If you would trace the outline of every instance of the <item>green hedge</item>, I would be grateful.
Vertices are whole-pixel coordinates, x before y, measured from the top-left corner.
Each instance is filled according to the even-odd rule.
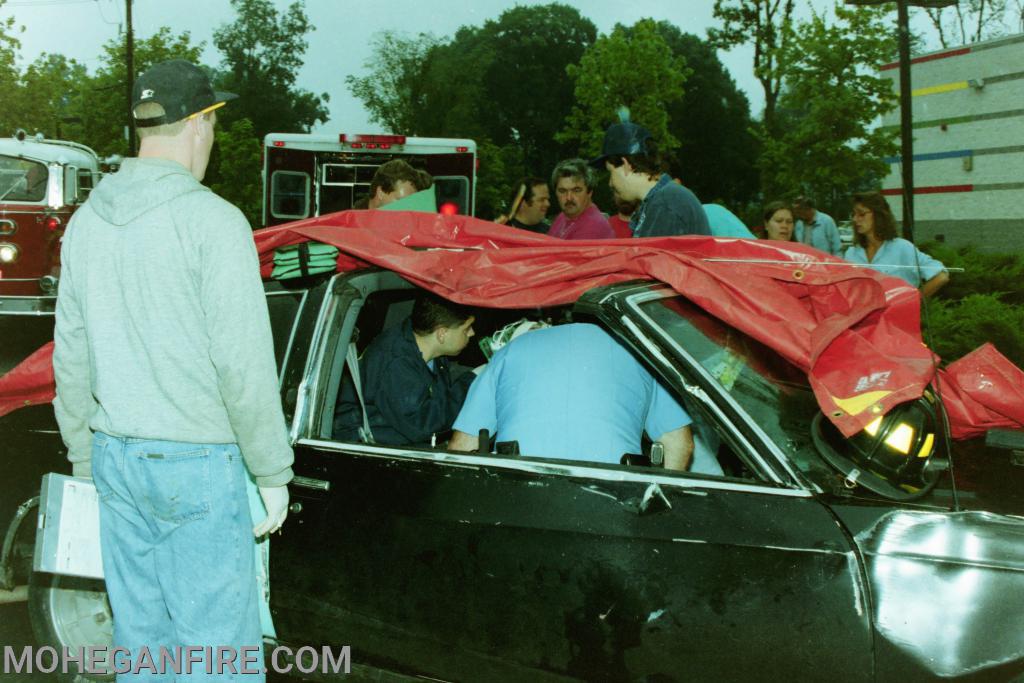
[[[939,243],[930,243],[922,246],[923,250],[942,261],[946,266],[965,268],[964,273],[951,273],[951,280],[937,295],[927,302],[923,315],[930,329],[925,329],[926,341],[948,363],[990,341],[1017,366],[1024,367],[1024,256],[1012,254],[981,254],[972,247],[955,249]]]

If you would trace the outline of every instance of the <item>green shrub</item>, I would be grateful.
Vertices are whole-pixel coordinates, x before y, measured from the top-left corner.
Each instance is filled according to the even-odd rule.
[[[927,323],[923,331],[926,343],[948,363],[959,358],[987,342],[993,343],[999,351],[1020,367],[1024,367],[1024,305],[1008,303],[996,294],[970,294],[959,300],[953,300],[936,298],[927,302],[923,317]]]
[[[941,261],[948,267],[957,267],[965,269],[963,273],[952,273],[950,281],[937,295],[946,300],[959,300],[975,294],[993,294],[1005,303],[1024,305],[1024,256],[1016,254],[997,254],[981,253],[969,246],[956,249],[943,244],[933,242],[922,245],[922,249]]]

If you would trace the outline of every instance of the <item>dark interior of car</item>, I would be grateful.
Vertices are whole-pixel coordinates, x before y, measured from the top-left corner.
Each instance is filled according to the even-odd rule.
[[[361,356],[372,341],[384,331],[404,321],[410,314],[419,289],[403,288],[369,292],[363,301],[355,322],[352,338],[356,345],[357,353]],[[569,306],[540,309],[476,309],[475,336],[466,348],[452,363],[453,373],[465,372],[488,361],[478,342],[508,324],[522,319],[543,320],[551,324],[562,324],[574,321],[574,313]],[[725,477],[750,480],[757,477],[724,438],[720,440],[716,453]],[[650,456],[651,441],[644,435],[642,453],[624,458],[622,466],[630,468],[652,468]],[[497,455],[519,455],[513,444],[497,444]],[[340,372],[342,384],[351,382],[351,375],[347,367]],[[694,401],[684,400],[688,410],[704,412]],[[704,423],[712,424],[710,416],[704,413]],[[440,442],[435,450],[444,450],[445,443]],[[495,444],[492,437],[490,452],[494,452]],[[575,321],[581,321],[577,314]]]

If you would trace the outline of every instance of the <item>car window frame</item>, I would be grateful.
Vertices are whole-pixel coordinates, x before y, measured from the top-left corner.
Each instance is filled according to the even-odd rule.
[[[737,400],[728,393],[706,368],[651,318],[641,306],[650,302],[682,295],[667,286],[663,286],[624,296],[623,304],[631,316],[635,316],[639,325],[624,317],[645,336],[652,335],[658,343],[667,347],[688,369],[695,381],[687,381],[687,377],[681,373],[677,380],[682,382],[687,393],[711,408],[720,426],[731,432],[736,439],[751,446],[751,454],[762,459],[767,455],[772,458],[771,463],[765,462],[771,472],[779,473],[780,468],[790,481],[778,481],[782,485],[798,486],[816,494],[823,493],[823,488],[803,474]],[[743,421],[744,430],[739,429],[732,415],[727,415],[722,409],[723,402]]]
[[[292,445],[337,451],[346,455],[390,458],[397,461],[426,462],[449,466],[476,467],[485,466],[499,471],[532,473],[538,475],[554,475],[598,481],[635,482],[670,486],[685,489],[713,489],[803,497],[811,497],[810,488],[777,481],[746,480],[687,472],[669,472],[664,470],[631,468],[621,465],[541,458],[533,456],[511,457],[360,443],[322,438],[324,425],[333,422],[333,403],[328,405],[333,368],[342,363],[349,339],[341,340],[346,329],[350,334],[362,305],[370,294],[392,288],[376,288],[382,283],[402,281],[406,284],[395,289],[418,288],[397,274],[383,269],[369,269],[352,273],[342,273],[332,277],[312,337],[315,352],[309,354],[301,380],[291,428]],[[613,330],[607,330],[614,336],[620,336]],[[333,393],[336,400],[337,390],[335,386]]]

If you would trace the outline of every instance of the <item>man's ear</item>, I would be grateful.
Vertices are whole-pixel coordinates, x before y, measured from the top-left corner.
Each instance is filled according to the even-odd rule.
[[[621,156],[622,165],[624,174],[628,175],[633,173],[634,169],[627,159]]]

